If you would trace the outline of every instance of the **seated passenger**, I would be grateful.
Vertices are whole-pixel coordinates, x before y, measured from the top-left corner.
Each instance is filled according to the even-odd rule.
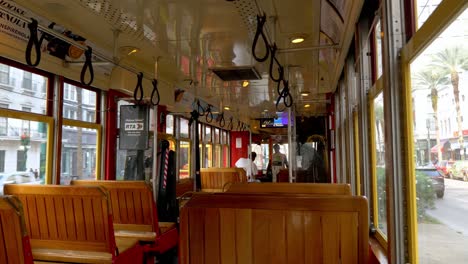
[[[257,166],[255,165],[254,161],[256,157],[256,152],[252,152],[251,154],[251,158],[250,160],[247,158],[241,158],[235,163],[235,167],[239,168],[243,168],[246,172],[246,175],[248,179],[250,182],[255,181],[258,171]]]

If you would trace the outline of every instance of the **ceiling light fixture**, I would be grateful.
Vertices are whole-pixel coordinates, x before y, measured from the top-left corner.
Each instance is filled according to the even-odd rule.
[[[305,108],[309,108],[310,106],[310,104],[305,104],[304,106]]]
[[[245,80],[242,82],[242,87],[244,87],[244,88],[248,86],[249,85],[249,81]]]
[[[305,41],[305,37],[301,36],[295,36],[297,37],[293,37],[291,40],[291,43],[296,44],[301,43]]]
[[[262,111],[267,112],[268,112],[268,109],[265,109]]]
[[[301,96],[307,96],[311,93],[308,91],[302,91],[301,94]]]
[[[138,52],[140,51],[140,49],[136,47],[132,46],[123,46],[119,48],[119,52],[122,54],[124,54],[128,56]]]
[[[224,106],[224,110],[230,110],[230,107],[228,106]]]

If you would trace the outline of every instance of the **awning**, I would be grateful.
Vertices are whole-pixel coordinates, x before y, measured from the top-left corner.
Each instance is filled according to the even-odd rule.
[[[459,142],[451,142],[451,148],[452,150],[459,149],[460,149],[460,145]],[[468,141],[464,141],[464,148],[468,148]]]
[[[439,148],[441,152],[443,152],[443,148],[445,144],[448,140],[443,140],[438,144],[437,144],[431,148],[431,153],[438,153]]]

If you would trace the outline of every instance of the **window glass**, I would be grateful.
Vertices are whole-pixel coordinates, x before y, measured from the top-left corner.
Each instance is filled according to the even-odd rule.
[[[96,92],[66,83],[64,83],[64,91],[63,96],[64,100],[63,111],[63,118],[82,121],[95,123],[96,119]]]
[[[212,131],[211,133],[212,129],[211,126],[205,126],[205,135],[204,142],[212,142]]]
[[[172,115],[167,115],[166,118],[166,134],[174,135],[174,116]]]
[[[179,144],[179,152],[178,156],[179,162],[179,179],[189,178],[190,176],[190,142],[184,141],[180,141]]]
[[[96,162],[97,156],[96,152],[97,146],[97,130],[78,127],[64,126],[62,128],[62,140],[61,171],[60,184],[68,185],[71,180],[92,180],[96,179]]]
[[[387,237],[387,216],[386,185],[385,162],[385,137],[384,130],[385,132],[384,112],[383,93],[381,92],[373,101],[373,112],[374,116],[372,125],[374,130],[375,158],[374,162],[375,176],[376,199],[377,213],[374,215],[376,227]]]
[[[22,126],[24,120],[12,118],[7,118],[3,117],[2,119],[8,124],[3,131],[4,132],[0,139],[0,195],[3,191],[3,185],[9,183],[45,183],[45,174],[47,146],[47,124],[42,122],[28,121],[29,125],[29,133],[23,133]]]
[[[180,118],[180,138],[189,138],[189,122],[188,120],[184,118]]]
[[[381,22],[379,19],[379,21],[376,25],[374,30],[376,55],[374,59],[375,59],[376,71],[377,74],[376,79],[379,79],[382,74],[382,63],[383,65],[382,58],[382,39],[383,33],[381,27]]]
[[[468,103],[462,99],[468,95],[468,36],[466,26],[468,15],[467,9],[455,20],[410,64],[411,74],[411,93],[413,105],[413,123],[415,171],[413,175],[416,181],[416,200],[417,210],[419,263],[465,263],[468,256],[465,245],[468,233],[466,218],[468,214],[468,179],[468,120],[461,117],[468,112]],[[437,254],[434,254],[434,245],[449,245],[437,247]],[[432,5],[425,8],[433,9]]]
[[[230,167],[229,160],[229,146],[227,145],[223,145],[223,167]]]
[[[268,154],[269,150],[268,148],[268,144],[262,144],[260,145],[256,144],[252,144],[251,147],[253,152],[255,152],[257,156],[254,162],[256,164],[259,171],[264,170],[266,170],[268,165],[269,160],[269,156]]]
[[[47,78],[41,75],[36,74],[17,68],[0,63],[0,102],[4,108],[21,111],[25,108],[29,109],[28,112],[44,114],[47,105],[46,92]]]
[[[213,167],[213,145],[211,144],[206,144],[205,147],[204,155],[205,159],[204,164],[205,164],[205,168],[209,168]]]
[[[415,12],[417,24],[417,29],[421,28],[421,27],[438,6],[440,4],[441,0],[415,0],[416,3]]]
[[[221,167],[222,163],[222,146],[218,144],[216,144],[215,147],[214,163],[214,167],[218,167],[217,168]]]
[[[214,139],[213,139],[215,144],[219,144],[220,142],[220,130],[217,128],[213,128],[214,132]]]

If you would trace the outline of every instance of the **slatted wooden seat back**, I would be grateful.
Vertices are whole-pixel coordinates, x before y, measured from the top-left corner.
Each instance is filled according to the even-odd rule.
[[[9,196],[0,196],[0,263],[20,263],[33,264],[32,255],[29,240],[25,226],[23,212],[21,202],[15,197],[7,195]]]
[[[209,192],[219,192],[223,191],[224,185],[228,183],[241,182],[247,182],[247,179],[245,170],[241,168],[202,168],[200,171],[202,191]]]
[[[70,183],[75,186],[102,186],[108,190],[110,197],[114,226],[116,230],[129,229],[133,230],[137,229],[141,231],[150,231],[158,233],[159,232],[156,206],[153,199],[152,189],[146,182],[142,181],[97,181],[75,180]]]
[[[338,184],[316,183],[232,183],[228,188],[226,192],[231,193],[280,193],[303,194],[333,195],[351,195],[351,189],[349,184]]]
[[[101,252],[106,252],[115,255],[115,242],[112,224],[112,217],[109,208],[107,194],[105,189],[99,187],[69,186],[14,185],[14,184],[4,186],[4,193],[17,196],[23,205],[24,210],[26,227],[30,233],[32,249],[41,248]]]
[[[225,194],[195,195],[182,210],[180,228],[181,236],[180,253],[180,263],[186,264],[225,263],[323,263],[335,264],[339,263],[356,264],[367,263],[368,255],[368,216],[367,201],[364,197],[348,196],[304,196],[300,197],[252,195],[248,194],[233,195]]]

